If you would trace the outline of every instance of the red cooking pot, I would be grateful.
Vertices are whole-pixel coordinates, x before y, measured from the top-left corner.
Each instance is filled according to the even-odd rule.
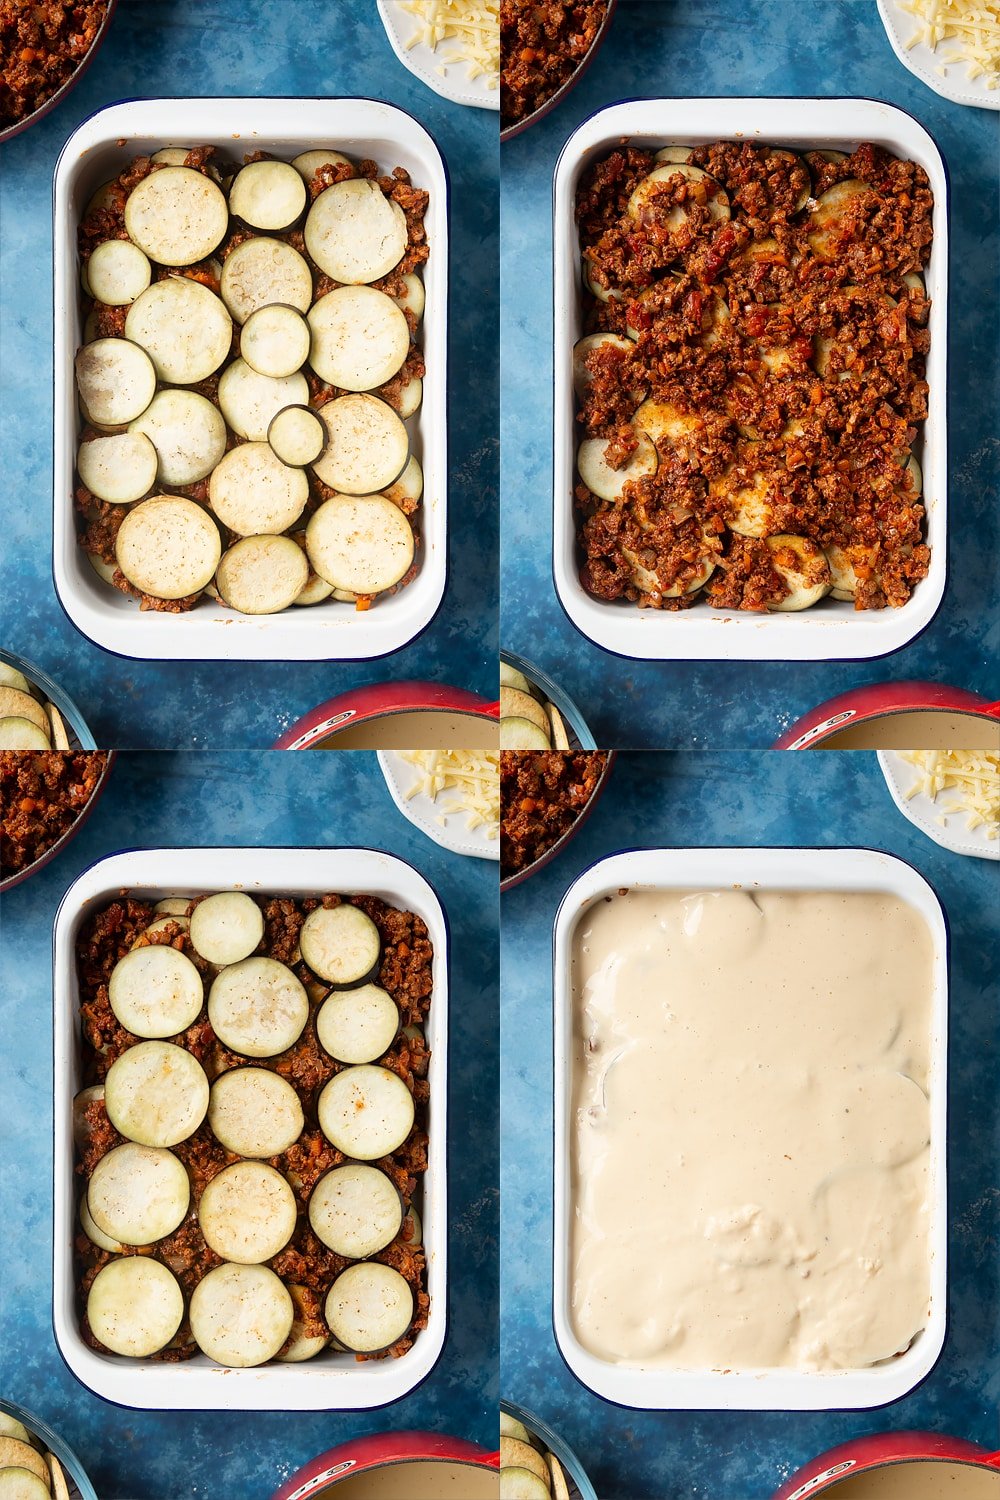
[[[916,1461],[946,1463],[997,1474],[1000,1496],[1000,1453],[992,1453],[972,1443],[942,1434],[925,1432],[897,1432],[864,1436],[834,1448],[804,1466],[776,1491],[773,1500],[810,1500],[821,1494],[839,1495],[839,1483],[855,1475],[899,1464],[911,1464]]]
[[[451,1470],[459,1469],[495,1473],[499,1470],[500,1456],[466,1440],[437,1433],[413,1431],[402,1431],[367,1435],[347,1442],[320,1455],[293,1474],[272,1496],[272,1500],[310,1500],[329,1490],[336,1492],[338,1485],[350,1476],[390,1469],[397,1465],[441,1463],[443,1477]],[[456,1500],[461,1500],[460,1491],[455,1490]],[[451,1492],[442,1488],[442,1497]]]
[[[590,47],[575,70],[564,83],[535,110],[514,123],[501,127],[500,138],[502,143],[510,140],[541,120],[557,107],[580,80],[589,67],[605,39],[613,18],[617,0],[607,0],[605,14],[600,23]]]
[[[427,743],[424,738],[411,736],[398,743],[408,749],[437,748],[462,745],[461,738],[454,737],[455,719],[465,717],[477,721],[499,724],[499,705],[466,690],[434,682],[404,681],[377,683],[351,690],[321,704],[299,719],[277,740],[272,748],[298,750],[315,748],[325,742],[337,749],[337,737],[365,725],[376,740],[379,733],[376,721],[388,720],[397,715],[441,715],[441,740],[439,744]],[[410,726],[427,728],[427,721],[411,719]],[[382,727],[389,733],[391,725],[386,724]],[[462,748],[476,748],[472,743]]]
[[[993,743],[991,722],[996,725],[996,739],[1000,742],[1000,704],[965,690],[931,682],[892,682],[867,685],[847,692],[825,702],[801,717],[775,742],[774,748],[795,750],[811,748],[857,729],[864,724],[869,730],[868,738],[885,738],[876,747],[918,749],[948,748],[949,744],[927,743],[927,734],[935,727],[913,720],[908,722],[906,743],[896,743],[895,730],[903,727],[874,723],[901,714],[932,714],[950,718],[968,716],[970,729],[975,725],[987,748]],[[976,740],[961,744],[947,735],[951,748],[979,748]],[[886,730],[885,736],[879,736],[878,729]]]

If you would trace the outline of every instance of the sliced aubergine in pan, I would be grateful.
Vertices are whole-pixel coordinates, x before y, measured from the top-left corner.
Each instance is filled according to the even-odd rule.
[[[183,1163],[169,1150],[128,1142],[109,1151],[97,1163],[87,1189],[88,1206],[95,1223],[103,1232],[127,1245],[138,1246],[150,1245],[172,1233],[184,1219],[190,1202],[190,1183]]]
[[[303,405],[291,405],[281,409],[272,419],[267,432],[267,441],[275,455],[284,465],[306,468],[318,461],[326,442],[326,428],[320,416],[310,407]]]
[[[348,1267],[334,1282],[327,1295],[325,1306],[326,1321],[334,1338],[345,1348],[358,1353],[375,1353],[388,1348],[405,1336],[413,1320],[414,1300],[411,1288],[399,1272],[378,1262],[365,1261]]]
[[[516,750],[547,750],[551,748],[551,744],[549,732],[540,728],[535,722],[516,716],[508,716],[500,720],[500,748]]]
[[[257,1265],[269,1260],[285,1248],[295,1230],[297,1214],[294,1193],[285,1178],[273,1167],[261,1161],[239,1161],[225,1168],[211,1179],[205,1187],[198,1204],[199,1225],[208,1246],[225,1260],[241,1265]]]
[[[405,514],[390,500],[379,494],[355,495],[335,495],[322,504],[310,519],[306,531],[306,547],[311,568],[333,587],[359,594],[372,595],[383,592],[400,581],[412,565],[415,547],[413,530]]]
[[[499,1500],[550,1500],[550,1491],[548,1483],[532,1471],[519,1466],[508,1466],[500,1470],[499,1481]]]
[[[222,1073],[212,1084],[207,1119],[214,1135],[228,1152],[247,1158],[271,1158],[289,1149],[300,1136],[304,1127],[304,1117],[299,1095],[289,1082],[271,1070],[248,1066],[241,1066]]]
[[[126,1049],[110,1067],[105,1083],[105,1105],[109,1119],[116,1130],[127,1139],[149,1147],[172,1147],[189,1138],[201,1124],[207,1112],[209,1100],[209,1084],[203,1068],[191,1052],[170,1042],[154,1040],[141,1042]]]
[[[416,414],[422,402],[423,390],[423,383],[420,377],[412,377],[403,386],[399,394],[397,408],[400,418],[405,421]]]
[[[158,495],[143,501],[127,514],[116,536],[116,558],[121,572],[131,584],[142,592],[163,599],[180,599],[200,592],[211,580],[217,569],[221,553],[221,540],[217,525],[208,513],[194,502],[178,496]]]
[[[231,251],[224,261],[220,281],[220,295],[235,322],[242,325],[256,309],[269,305],[289,305],[304,315],[312,304],[313,286],[312,273],[304,257],[292,245],[264,236],[246,240]]]
[[[696,414],[683,411],[680,407],[670,402],[647,399],[637,409],[633,420],[635,424],[653,443],[659,445],[662,440],[682,454],[696,453],[698,443],[704,431],[704,420]]]
[[[520,1468],[528,1470],[537,1476],[548,1488],[549,1480],[548,1468],[544,1456],[529,1442],[513,1436],[502,1436],[500,1440],[501,1469]]]
[[[209,962],[222,967],[249,957],[258,946],[264,934],[264,920],[261,908],[247,893],[238,891],[222,891],[209,896],[196,904],[191,915],[191,942],[197,953]]]
[[[224,1046],[244,1056],[256,1058],[276,1056],[296,1043],[309,1018],[309,1001],[303,986],[291,969],[277,960],[265,957],[252,957],[222,969],[213,982],[208,997],[208,1016],[214,1031]]]
[[[634,190],[627,205],[628,217],[639,220],[647,208],[656,198],[660,185],[678,176],[693,184],[705,184],[705,203],[712,219],[718,221],[728,220],[730,216],[728,195],[709,174],[700,168],[682,163],[667,163],[657,168],[641,181]],[[678,230],[688,217],[683,204],[676,204],[666,213],[665,222],[668,229]]]
[[[276,304],[256,309],[243,325],[240,336],[240,354],[248,366],[259,374],[275,378],[291,376],[301,369],[309,357],[311,336],[308,321],[294,308],[288,305]]]
[[[276,1357],[280,1362],[299,1363],[315,1357],[329,1345],[330,1338],[320,1311],[322,1304],[318,1293],[309,1288],[293,1283],[285,1283],[292,1300],[294,1311],[292,1328],[288,1343]],[[319,1333],[314,1332],[317,1318],[324,1330]]]
[[[241,539],[222,556],[216,576],[216,585],[223,601],[241,613],[252,615],[277,613],[293,604],[308,582],[310,565],[292,537],[276,535],[253,535]]]
[[[139,247],[126,240],[109,240],[96,245],[86,265],[87,291],[101,304],[117,306],[130,304],[151,284],[152,272],[149,259]]]
[[[276,1356],[286,1342],[292,1330],[294,1311],[291,1296],[279,1278],[267,1266],[224,1263],[207,1273],[197,1285],[191,1298],[189,1312],[192,1334],[199,1348],[219,1365],[235,1368],[255,1367]]]
[[[229,354],[232,341],[232,321],[223,301],[207,287],[186,277],[175,277],[154,283],[133,302],[126,317],[125,335],[146,351],[160,380],[168,384],[195,384],[206,379],[216,371]]]
[[[326,1173],[316,1184],[309,1199],[308,1210],[309,1223],[317,1237],[336,1254],[352,1260],[362,1260],[379,1252],[391,1243],[399,1233],[403,1217],[403,1207],[399,1192],[384,1172],[366,1163],[349,1162]]]
[[[849,178],[836,183],[821,195],[809,217],[809,231],[806,237],[811,250],[818,259],[828,261],[836,259],[845,234],[845,221],[852,205],[870,192],[868,185],[857,179]]]
[[[201,975],[188,957],[167,943],[134,948],[116,963],[109,981],[109,1003],[116,1018],[123,1027],[134,1035],[149,1039],[161,1039],[179,1034],[195,1021],[203,1005],[204,991]]]
[[[827,594],[832,586],[831,573],[822,549],[808,538],[784,534],[767,537],[766,543],[771,553],[771,564],[789,590],[787,597],[768,607],[779,612],[797,611],[810,607]]]
[[[532,694],[511,686],[501,686],[500,691],[500,709],[502,718],[523,718],[533,723],[546,735],[549,731],[549,723],[546,709]]]
[[[135,440],[144,439],[152,445],[156,464],[155,478],[162,484],[176,486],[192,485],[207,477],[225,454],[227,439],[225,421],[219,409],[204,396],[191,390],[170,388],[160,390],[140,417],[130,424],[129,435]],[[121,441],[113,437],[101,440],[109,444]],[[81,476],[83,451],[81,447]]]
[[[5,1435],[0,1437],[0,1473],[9,1472],[13,1469],[27,1472],[38,1478],[44,1484],[46,1494],[48,1494],[49,1475],[44,1456],[29,1442],[13,1436]]]
[[[124,213],[125,226],[130,238],[152,261],[165,266],[189,266],[210,256],[226,235],[229,222],[229,210],[224,193],[211,178],[191,168],[180,166],[164,166],[137,183],[126,201]]]
[[[147,1357],[166,1347],[178,1332],[184,1312],[184,1297],[179,1283],[167,1266],[147,1255],[114,1259],[101,1269],[91,1286],[87,1302],[87,1320],[95,1336],[112,1352],[133,1357]]]
[[[408,272],[403,278],[404,292],[394,299],[399,307],[405,312],[411,312],[419,324],[423,315],[425,304],[425,288],[422,279],[414,272]]]
[[[137,501],[152,490],[158,477],[158,456],[156,447],[145,430],[134,425],[127,432],[97,436],[81,443],[77,457],[77,467],[81,482],[95,497],[110,503],[123,504]],[[159,398],[155,396],[147,412],[154,406]],[[143,422],[144,414],[135,421]],[[164,483],[172,482],[164,477]]]
[[[266,232],[285,232],[297,223],[305,209],[308,195],[304,178],[292,163],[265,159],[245,165],[236,175],[229,190],[229,209],[234,216],[253,229]]]
[[[30,694],[30,685],[25,675],[15,668],[0,660],[0,686],[11,687]]]
[[[602,347],[614,347],[628,354],[632,348],[632,342],[628,338],[607,332],[584,336],[573,347],[573,377],[574,389],[578,399],[582,400],[586,389],[593,377],[587,366],[587,357],[594,349]]]
[[[341,902],[338,906],[317,908],[308,915],[298,935],[303,962],[319,977],[339,986],[350,986],[368,978],[375,970],[381,958],[381,939],[376,925],[364,911],[348,902]]]
[[[345,285],[331,291],[313,306],[308,315],[311,337],[310,364],[321,380],[347,391],[369,391],[391,380],[405,362],[410,346],[409,326],[403,313],[393,299],[375,288],[365,285]]]
[[[408,1137],[414,1121],[413,1098],[405,1082],[395,1073],[386,1068],[370,1064],[349,1067],[335,1075],[324,1087],[316,1104],[320,1127],[328,1141],[346,1156],[362,1161],[376,1161],[398,1149]]]
[[[94,1223],[85,1195],[81,1198],[79,1210],[79,1220],[81,1228],[92,1244],[112,1254],[121,1254],[125,1247],[118,1240],[107,1235]]]
[[[30,693],[7,685],[0,687],[0,716],[22,718],[32,723],[47,739],[49,732],[49,721],[44,706]]]
[[[316,1033],[321,1046],[337,1061],[352,1065],[374,1062],[386,1054],[399,1032],[400,1020],[397,1004],[386,991],[376,984],[368,983],[355,988],[334,992],[327,997],[316,1016]]]
[[[51,1479],[53,1500],[71,1500],[69,1488],[62,1466],[54,1454],[49,1451],[46,1455],[46,1461],[48,1465]]]
[[[399,205],[383,193],[377,184],[363,178],[353,178],[327,188],[314,200],[305,222],[304,237],[307,251],[317,266],[334,280],[346,284],[371,283],[389,274],[403,257],[407,244],[407,228],[405,215]]]
[[[155,392],[157,375],[154,361],[141,343],[130,335],[126,338],[103,338],[82,347],[75,357],[75,371],[79,395],[88,415],[102,426],[121,426],[133,420],[147,408]]]
[[[280,378],[258,373],[243,358],[238,358],[225,369],[219,381],[218,392],[219,405],[227,423],[237,435],[265,445],[269,425],[274,416],[287,405],[307,405],[309,398],[309,388],[305,375],[298,371]]]
[[[35,724],[26,718],[16,715],[0,716],[0,749],[17,751],[26,750],[47,750],[51,748],[49,736]]]
[[[215,467],[209,481],[209,497],[213,510],[225,526],[241,537],[283,533],[298,520],[308,499],[308,481],[303,469],[288,466],[281,461],[267,442],[255,441],[241,444],[230,450]]]
[[[314,149],[300,154],[293,159],[291,164],[299,173],[308,187],[313,183],[319,170],[325,166],[349,166],[354,174],[354,165],[348,157],[335,150]]]
[[[318,478],[333,489],[349,495],[368,495],[384,489],[401,475],[409,455],[409,441],[405,427],[398,415],[385,401],[368,393],[353,393],[327,402],[319,412],[327,430],[327,445],[321,457],[313,466]]]
[[[19,1465],[12,1465],[0,1469],[0,1500],[50,1500],[50,1486],[35,1473]]]
[[[587,438],[581,444],[576,458],[581,480],[591,492],[600,498],[611,501],[621,498],[626,484],[632,480],[655,473],[658,465],[657,451],[652,441],[644,432],[638,430],[636,448],[621,468],[612,468],[606,461],[607,438]]]

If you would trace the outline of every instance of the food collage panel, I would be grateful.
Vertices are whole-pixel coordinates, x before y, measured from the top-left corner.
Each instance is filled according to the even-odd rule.
[[[6,479],[0,554],[0,1003],[6,1028],[0,1266],[0,1500],[716,1500],[1000,1500],[1000,10],[995,0],[757,0],[359,0],[320,9],[297,0],[0,0],[0,454]]]

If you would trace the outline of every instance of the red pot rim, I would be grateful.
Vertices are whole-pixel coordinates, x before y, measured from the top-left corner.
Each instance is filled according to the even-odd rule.
[[[345,692],[318,705],[293,723],[273,745],[274,749],[309,749],[340,731],[365,721],[407,712],[439,712],[495,720],[499,719],[499,705],[465,689],[428,681],[395,681],[371,684]]]
[[[944,1462],[966,1465],[970,1468],[1000,1472],[1000,1452],[992,1453],[976,1444],[944,1434],[919,1431],[906,1431],[865,1435],[829,1450],[798,1470],[775,1493],[773,1500],[814,1500],[815,1496],[830,1492],[834,1494],[840,1481],[857,1474],[910,1462]]]
[[[467,1440],[445,1434],[419,1431],[398,1431],[363,1435],[322,1453],[299,1469],[276,1490],[271,1500],[307,1500],[346,1477],[408,1462],[444,1462],[492,1471],[499,1469],[499,1455]]]
[[[516,137],[541,120],[556,108],[581,79],[600,49],[606,37],[616,8],[617,0],[607,0],[606,12],[590,47],[577,67],[555,93],[532,113],[513,124],[502,128],[500,134],[501,144]]]
[[[944,712],[1000,721],[1000,704],[970,691],[940,683],[913,681],[870,684],[851,690],[825,701],[798,718],[775,743],[773,748],[797,750],[811,748],[850,725],[907,712]]]

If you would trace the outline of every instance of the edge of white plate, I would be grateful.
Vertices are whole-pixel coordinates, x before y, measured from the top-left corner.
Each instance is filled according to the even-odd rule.
[[[897,58],[904,67],[934,92],[954,103],[996,111],[1000,109],[1000,88],[989,90],[983,84],[969,78],[964,64],[959,62],[945,63],[942,55],[933,51],[925,43],[917,43],[911,49],[906,46],[909,35],[917,28],[918,18],[902,10],[894,0],[877,0],[879,15],[891,46]],[[950,70],[946,77],[938,73],[937,67],[944,65]],[[902,28],[906,25],[910,29],[904,34]]]
[[[407,12],[400,13],[393,0],[377,0],[377,9],[388,39],[396,56],[406,69],[437,94],[459,105],[499,111],[500,105],[499,88],[489,90],[477,88],[474,80],[465,79],[464,86],[452,80],[447,74],[439,74],[437,68],[448,64],[425,44],[419,43],[408,49],[398,24],[405,16],[412,21],[408,31],[415,29],[415,21]],[[457,68],[462,65],[452,64]]]
[[[500,861],[499,838],[486,842],[474,839],[474,835],[466,826],[450,828],[448,815],[424,793],[418,793],[407,799],[406,791],[397,778],[404,768],[410,771],[416,771],[394,751],[377,751],[379,767],[393,802],[405,818],[431,840],[453,853],[465,856]],[[455,812],[449,816],[456,822],[464,816]],[[445,825],[438,824],[436,818],[444,816]]]
[[[1000,840],[987,842],[984,835],[977,838],[967,827],[957,828],[943,826],[936,821],[939,816],[949,816],[958,821],[963,815],[945,813],[943,808],[924,793],[917,793],[911,798],[906,797],[904,787],[899,779],[907,771],[913,773],[915,768],[901,759],[900,751],[877,751],[879,767],[894,803],[903,816],[920,831],[943,848],[960,855],[1000,861]]]

